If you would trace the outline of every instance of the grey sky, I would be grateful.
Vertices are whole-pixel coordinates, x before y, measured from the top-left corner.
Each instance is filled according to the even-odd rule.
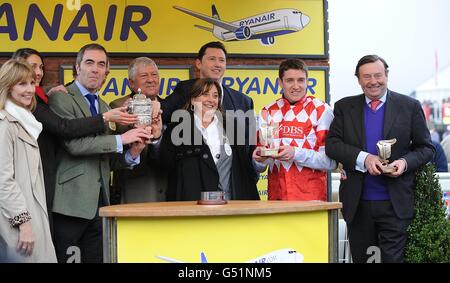
[[[361,89],[353,73],[357,62],[361,57],[367,54],[376,54],[384,58],[390,67],[388,87],[392,90],[405,94],[409,94],[418,86],[434,75],[435,71],[435,51],[438,51],[439,69],[443,69],[450,64],[450,0],[328,0],[330,63],[330,88],[331,104],[343,97],[361,93]]]

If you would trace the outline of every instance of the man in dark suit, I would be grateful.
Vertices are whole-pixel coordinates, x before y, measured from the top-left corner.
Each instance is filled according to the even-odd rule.
[[[111,196],[115,196],[114,202],[127,203],[165,201],[165,194],[167,186],[167,178],[168,172],[161,167],[157,159],[157,149],[159,146],[160,139],[156,139],[145,147],[140,156],[140,164],[136,166],[131,170],[124,168],[115,171],[113,175],[113,187]],[[116,108],[121,107],[140,90],[142,94],[153,101],[161,102],[163,100],[158,96],[160,89],[160,79],[158,67],[153,60],[147,57],[138,57],[131,62],[128,68],[128,77],[132,91],[132,93],[116,100],[110,103],[111,108]],[[154,124],[159,124],[152,127],[152,134],[156,137],[161,135],[161,118],[157,122],[154,118]],[[121,126],[117,128],[117,132],[121,133],[125,132],[131,128],[130,126]]]
[[[407,236],[406,231],[413,217],[414,196],[413,191],[415,171],[432,159],[434,151],[421,106],[418,101],[407,96],[396,93],[387,89],[388,73],[388,66],[384,59],[375,55],[368,55],[361,58],[357,64],[355,74],[364,93],[357,96],[346,97],[335,103],[334,110],[335,117],[331,125],[326,142],[326,154],[342,164],[347,177],[341,180],[339,196],[343,206],[342,212],[347,225],[353,262],[369,262],[381,255],[381,262],[403,262]],[[396,143],[392,147],[390,161],[395,170],[391,173],[382,173],[382,160],[377,156],[376,143],[380,140],[395,139]]]
[[[256,132],[255,128],[253,108],[254,108],[253,100],[249,97],[222,84],[222,80],[226,67],[226,57],[227,53],[223,44],[219,42],[209,42],[200,48],[195,64],[200,71],[200,78],[210,78],[218,81],[222,88],[223,98],[222,105],[225,110],[241,110],[248,115],[243,115],[235,114],[239,118],[248,119],[246,123],[245,141],[247,145],[252,137],[248,134]],[[161,102],[161,107],[163,111],[163,123],[166,124],[171,121],[172,113],[177,110],[182,108],[186,103],[189,94],[196,79],[193,79],[179,82],[171,95]],[[246,112],[250,110],[249,114]]]

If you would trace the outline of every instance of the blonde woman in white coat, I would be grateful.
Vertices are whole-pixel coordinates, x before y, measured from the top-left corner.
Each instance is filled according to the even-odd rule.
[[[56,262],[56,256],[50,233],[47,210],[42,167],[37,139],[42,129],[42,125],[35,119],[31,112],[36,104],[35,95],[35,75],[31,67],[26,61],[13,59],[6,62],[0,70],[0,205],[0,235],[7,244],[7,258],[12,261],[25,262]]]

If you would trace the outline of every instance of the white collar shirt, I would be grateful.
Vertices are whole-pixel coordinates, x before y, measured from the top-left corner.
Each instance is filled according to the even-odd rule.
[[[382,107],[382,105],[386,102],[387,96],[387,90],[386,90],[382,97],[379,100],[382,102],[380,103],[379,104],[376,109],[377,110]],[[366,103],[369,107],[370,108],[372,100],[370,99],[366,96],[365,97],[365,101]]]

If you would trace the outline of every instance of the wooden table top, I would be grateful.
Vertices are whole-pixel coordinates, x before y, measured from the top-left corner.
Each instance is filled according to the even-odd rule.
[[[343,206],[340,202],[303,201],[229,201],[228,204],[220,205],[198,205],[196,201],[185,201],[181,202],[156,202],[116,205],[99,208],[99,213],[101,217],[175,217],[198,216],[242,215],[287,213],[296,212],[308,212],[326,210],[338,209]]]

